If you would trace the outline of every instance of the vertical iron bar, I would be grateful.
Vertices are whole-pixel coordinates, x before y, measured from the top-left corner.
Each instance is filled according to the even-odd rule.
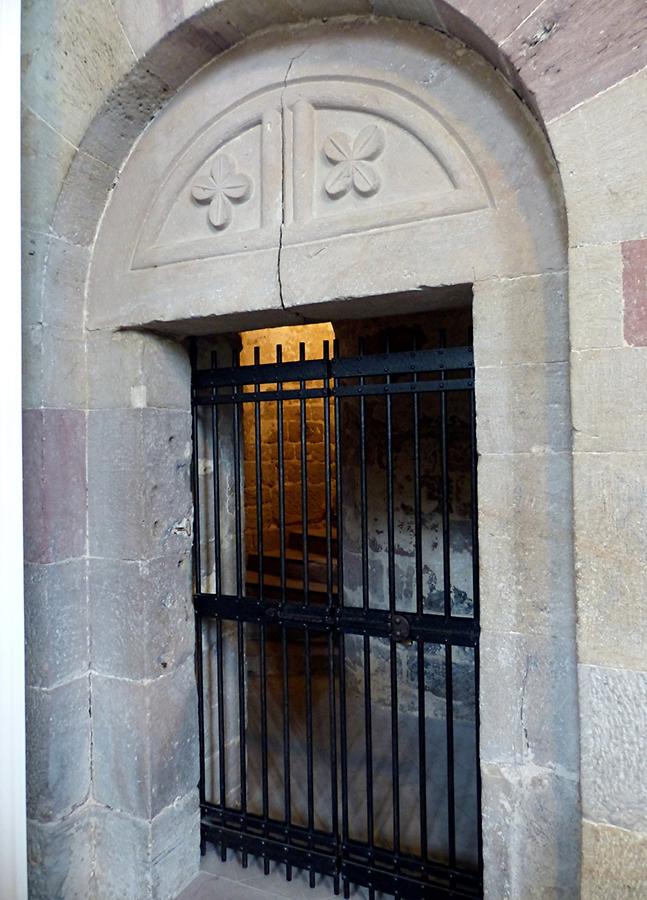
[[[474,620],[478,624],[480,616],[479,551],[478,538],[478,490],[477,471],[478,463],[476,438],[475,371],[472,367],[471,372],[472,386],[469,396],[470,434],[471,491],[472,560],[473,612]],[[474,649],[475,711],[476,781],[477,803],[477,843],[479,872],[482,879],[483,873],[483,865],[481,791],[480,749],[480,656],[478,642]]]
[[[205,802],[206,796],[205,753],[204,711],[203,635],[202,617],[196,612],[194,617],[195,629],[195,640],[196,678],[198,698],[199,756],[199,799],[201,804]],[[193,476],[195,505],[194,522],[194,577],[197,594],[201,592],[200,530],[199,481],[198,408],[195,401],[192,405]],[[191,343],[191,361],[193,372],[197,367],[197,346],[194,338]],[[206,843],[201,833],[200,844],[201,855],[206,853]]]
[[[266,828],[269,814],[268,761],[267,702],[266,623],[262,620],[259,626],[260,648],[260,693],[261,715],[261,769],[262,791],[262,812],[264,820],[264,828]],[[258,397],[254,402],[256,489],[257,523],[258,593],[259,599],[262,603],[264,599],[264,560],[263,525],[262,442],[261,415],[261,401]],[[254,349],[254,365],[260,365],[260,350],[257,345]],[[263,856],[264,874],[269,874],[270,866],[268,856]],[[260,390],[260,384],[256,389]]]
[[[391,639],[390,650],[391,730],[393,825],[394,852],[397,856],[400,851],[400,803],[399,780],[399,734],[397,668],[397,642]],[[392,616],[396,614],[394,526],[394,495],[393,444],[392,395],[387,392],[386,399],[387,498],[387,532],[389,610]],[[386,374],[386,385],[391,384],[391,376]],[[387,336],[386,353],[390,352],[390,344]]]
[[[335,448],[337,534],[337,591],[339,608],[344,606],[344,566],[344,529],[342,500],[343,496],[343,488],[341,403],[337,390],[339,386],[339,378],[333,380]],[[339,685],[340,707],[340,755],[341,759],[342,857],[349,838],[348,783],[347,756],[347,723],[345,661],[345,635],[341,629],[338,633],[339,645]],[[348,879],[344,877],[343,884],[344,899],[350,897],[350,885]],[[333,344],[333,358],[339,358],[339,346],[336,339]]]
[[[330,758],[331,812],[331,828],[336,840],[338,835],[337,734],[336,688],[335,671],[335,637],[332,627],[327,634],[328,656],[328,687]],[[331,439],[330,416],[330,381],[327,373],[325,384],[325,394],[323,399],[324,433],[325,504],[326,554],[326,579],[327,603],[329,614],[333,607],[332,566],[332,480],[330,443]],[[328,362],[330,354],[329,342],[325,341],[323,347],[323,358]],[[334,875],[334,893],[339,894],[339,874]]]
[[[364,700],[365,706],[364,712],[365,728],[366,758],[367,827],[367,842],[371,852],[374,844],[373,774],[371,689],[370,674],[370,640],[368,635],[364,635],[363,640]],[[359,397],[360,415],[360,496],[362,583],[363,607],[366,612],[369,608],[368,522],[367,495],[366,421],[365,396],[361,392]],[[362,358],[364,354],[364,342],[360,338],[359,353]],[[360,389],[365,385],[365,377],[360,374],[359,381]]]
[[[238,403],[239,388],[234,384],[233,391],[233,427],[234,473],[235,537],[236,581],[238,598],[244,595],[244,590],[242,561],[243,543],[242,530],[241,493],[240,403]],[[240,789],[241,811],[244,819],[247,813],[246,731],[245,674],[245,623],[238,619],[237,624],[238,699],[240,779],[241,783]],[[243,851],[241,857],[242,867],[246,868],[248,863],[247,852]],[[238,368],[238,349],[233,351],[233,367]]]
[[[302,544],[303,562],[303,589],[305,605],[309,605],[310,600],[309,591],[309,567],[308,530],[309,526],[308,503],[307,460],[307,452],[306,439],[307,429],[306,400],[304,396],[299,399],[300,415],[300,459],[301,493]],[[299,362],[305,362],[305,343],[300,342],[299,349]],[[301,391],[305,391],[306,383],[303,379],[299,383]]]
[[[287,629],[283,623],[281,629],[282,669],[283,731],[284,802],[284,815],[287,828],[291,826],[291,777],[290,738],[289,663]],[[280,555],[280,594],[282,604],[286,599],[285,517],[285,486],[283,400],[279,397],[277,401],[277,444],[279,487],[279,533]],[[282,361],[282,347],[279,343],[276,347],[276,361],[279,366]],[[285,875],[289,882],[292,878],[292,865],[286,861]],[[277,391],[280,395],[283,390],[283,381],[277,380]]]
[[[451,591],[449,491],[447,393],[443,386],[447,375],[444,369],[440,374],[441,382],[440,400],[441,410],[441,448],[443,559],[444,609],[445,618],[450,619],[452,612]],[[455,848],[455,805],[454,782],[454,743],[453,720],[453,686],[452,647],[448,640],[445,640],[445,675],[446,721],[447,777],[448,852],[450,868],[454,868],[456,859]],[[446,336],[443,330],[440,335],[440,347],[446,347]]]
[[[426,710],[424,654],[425,647],[423,639],[417,640],[418,703],[418,741],[419,763],[419,802],[421,858],[426,862],[428,858],[427,791],[426,756]],[[420,395],[414,387],[413,402],[414,475],[414,523],[415,545],[416,595],[416,610],[419,617],[424,613],[422,574],[422,530],[421,485],[420,422]],[[418,374],[416,371],[412,377],[415,384],[418,380]],[[414,351],[418,348],[414,340]]]

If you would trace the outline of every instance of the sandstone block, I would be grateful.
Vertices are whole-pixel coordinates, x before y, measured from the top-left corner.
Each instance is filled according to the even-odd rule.
[[[46,231],[50,229],[59,192],[76,150],[58,133],[27,108],[23,108],[21,121],[23,174],[22,179],[22,213],[23,225],[38,230]]]
[[[544,120],[549,121],[622,80],[647,64],[647,53],[643,50],[647,31],[647,17],[641,0],[622,0],[605,9],[604,15],[588,5],[560,0],[548,0],[534,9],[504,43],[503,49],[536,99]],[[518,6],[511,3],[505,6]]]
[[[566,453],[509,456],[482,455],[478,462],[479,506],[479,574],[482,600],[481,607],[481,624],[486,630],[519,632],[526,634],[575,635],[575,608],[573,562],[571,455]]]
[[[48,690],[29,688],[27,692],[27,745],[28,761],[27,794],[28,816],[45,822],[68,814],[87,799],[90,789],[90,721],[88,680],[86,676]]]
[[[32,0],[25,8],[23,15],[23,91],[28,102],[37,114],[71,142],[77,146],[103,99],[107,86],[117,83],[133,65],[134,58],[112,7],[98,0],[73,0],[62,5],[54,5],[46,0]]]
[[[25,568],[25,612],[27,683],[34,687],[51,687],[55,684],[86,672],[88,667],[88,618],[87,607],[86,562],[82,560],[71,560],[64,562],[46,565],[27,564]]]
[[[588,453],[575,456],[574,477],[578,603],[578,660],[584,663],[640,669],[645,667],[647,641],[647,614],[644,604],[637,599],[643,597],[647,578],[647,453]]]
[[[59,197],[53,221],[53,226],[56,233],[72,243],[88,247],[93,242],[98,221],[106,204],[109,192],[115,178],[115,170],[101,161],[79,150],[73,159],[66,177],[64,187]]]
[[[644,231],[644,210],[647,203],[647,183],[644,176],[644,160],[642,138],[647,128],[647,71],[642,71],[578,107],[551,124],[549,134],[560,167],[569,216],[569,237],[571,244],[600,243],[625,240],[642,236]]]
[[[28,846],[29,895],[34,900],[52,900],[56,898],[69,898],[73,900],[82,900],[91,896],[93,834],[93,817],[91,808],[85,805],[64,819],[49,823],[43,823],[29,820],[27,832]]]
[[[477,436],[480,454],[495,454],[568,450],[570,446],[570,419],[568,365],[559,363],[541,365],[481,367],[476,374]]]
[[[576,778],[579,761],[579,745],[578,722],[574,714],[577,708],[576,664],[572,641],[568,640],[484,631],[481,637],[481,656],[486,662],[481,668],[481,740],[480,749],[482,761],[502,765],[517,765],[531,764],[570,773]]]
[[[625,242],[622,246],[623,272],[624,317],[624,336],[627,343],[632,346],[647,346],[647,239]]]
[[[582,900],[630,900],[647,895],[647,834],[634,832],[619,828],[595,823],[584,819],[582,834]]]
[[[478,283],[474,288],[474,301],[473,310],[477,366],[565,362],[568,358],[568,304],[566,292],[566,275],[558,273],[548,275],[507,280],[497,279]]]
[[[52,562],[79,557],[85,554],[86,486],[85,446],[86,440],[85,413],[78,410],[27,410],[23,417],[25,544],[25,558],[27,562]]]
[[[607,347],[619,347],[623,346],[622,323],[622,266],[621,247],[617,244],[572,247],[570,251],[569,282],[570,336],[572,349],[577,350]]]
[[[647,348],[623,348],[580,351],[572,355],[571,378],[572,413],[575,451],[605,452],[610,451],[644,451],[647,431],[647,392],[638,388],[630,390],[629,385],[643,385],[647,374]]]
[[[84,408],[86,400],[86,357],[84,340],[76,336],[71,336],[67,330],[43,325],[36,325],[23,334],[23,407],[29,409],[44,406],[51,409]]]
[[[532,765],[518,767],[485,765],[482,769],[483,825],[486,896],[493,898],[523,898],[529,900],[542,900],[547,897],[571,900],[579,895],[580,824],[577,780],[563,777],[553,771]]]
[[[94,788],[97,801],[149,820],[180,796],[195,788],[198,779],[197,726],[197,697],[193,664],[191,658],[180,668],[151,682],[141,683],[96,675],[92,679],[94,736]]]
[[[590,820],[639,831],[647,831],[647,777],[645,749],[647,730],[647,673],[580,664],[579,669],[579,688],[581,743],[581,774],[583,815]]]
[[[193,612],[191,602],[191,563],[187,555],[160,558],[144,562],[91,559],[89,566],[89,583],[91,618],[91,652],[93,669],[101,674],[134,679],[154,678],[179,666],[192,655],[194,642]]]

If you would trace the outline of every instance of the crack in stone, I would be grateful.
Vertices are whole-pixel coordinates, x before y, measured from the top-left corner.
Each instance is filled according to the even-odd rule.
[[[277,277],[279,292],[279,297],[282,309],[286,310],[283,294],[283,289],[281,271],[281,260],[283,245],[283,232],[285,225],[285,181],[286,177],[285,166],[285,140],[284,97],[290,73],[294,63],[306,53],[310,45],[307,45],[300,53],[295,56],[290,58],[283,81],[283,86],[280,98],[281,119],[280,123],[281,131],[281,219],[279,231],[279,239],[277,255]]]

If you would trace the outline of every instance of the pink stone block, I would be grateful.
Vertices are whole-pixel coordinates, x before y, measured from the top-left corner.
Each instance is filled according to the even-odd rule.
[[[82,410],[35,409],[25,411],[23,417],[23,469],[25,556],[27,562],[49,563],[79,557],[85,555],[86,509],[86,437],[85,414]]]
[[[624,336],[626,343],[632,346],[647,346],[647,239],[631,241],[622,243],[623,273],[624,321]]]

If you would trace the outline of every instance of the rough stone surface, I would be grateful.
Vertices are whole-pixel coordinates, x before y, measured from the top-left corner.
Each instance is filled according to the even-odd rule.
[[[479,450],[481,454],[521,453],[525,452],[562,451],[570,449],[570,425],[567,364],[554,363],[490,367],[480,367],[476,377],[476,398]],[[500,417],[497,412],[506,409],[505,417]]]
[[[568,309],[565,274],[552,274],[543,276],[481,282],[474,286],[473,316],[477,354],[475,361],[478,366],[563,362],[568,359]]]
[[[627,343],[633,346],[647,346],[647,240],[625,242],[622,246],[624,311],[624,336]]]
[[[571,640],[482,631],[480,647],[482,656],[490,660],[492,664],[482,667],[480,684],[481,698],[481,729],[480,750],[482,762],[506,765],[534,765],[570,773],[575,781],[578,774],[579,726],[572,714],[577,702],[576,664]]]
[[[56,238],[53,235],[49,243],[46,270],[44,274],[42,320],[45,325],[65,329],[70,336],[80,336],[83,332],[83,316],[85,296],[85,280],[90,259],[90,255],[87,249]]]
[[[647,128],[647,68],[553,122],[549,129],[551,143],[559,165],[568,211],[570,244],[600,243],[634,239],[645,235],[644,209],[647,205],[647,185],[644,179],[644,152],[643,137]]]
[[[75,410],[27,410],[23,417],[24,475],[24,511],[26,527],[25,558],[27,562],[47,563],[79,557],[85,554],[86,497],[85,434],[85,413]]]
[[[647,642],[647,620],[644,605],[637,599],[643,597],[647,578],[647,453],[588,453],[575,455],[574,482],[577,534],[576,548],[578,599],[578,659],[584,663],[640,669],[645,667]]]
[[[89,122],[101,104],[106,88],[124,76],[134,63],[134,57],[111,4],[100,0],[71,0],[62,4],[52,3],[48,0],[29,0],[23,5],[22,22],[22,55],[23,89],[36,113],[77,147]]]
[[[569,255],[569,302],[571,347],[575,350],[611,347],[621,347],[623,343],[622,324],[623,303],[621,246],[617,244],[579,246],[571,248]]]
[[[66,330],[42,325],[36,325],[23,334],[23,405],[27,410],[44,406],[53,409],[78,409],[84,407],[86,400],[86,356],[84,340],[69,335]]]
[[[190,414],[170,410],[132,409],[128,410],[100,410],[90,413],[88,461],[90,475],[88,500],[91,555],[134,560],[187,552],[191,545],[191,499],[189,473],[191,454]]]
[[[27,785],[28,817],[48,821],[70,813],[87,799],[90,789],[90,722],[88,677],[84,676],[49,690],[29,688],[27,694],[27,726],[29,767]]]
[[[143,563],[91,559],[89,581],[91,621],[91,654],[93,670],[103,674],[133,679],[154,678],[177,667],[193,654],[194,638],[193,612],[191,602],[191,562],[187,555],[160,558]]]
[[[614,827],[594,823],[584,819],[582,833],[584,867],[582,874],[582,900],[636,900],[647,895],[647,834],[641,834]]]
[[[546,121],[553,119],[647,65],[647,9],[641,0],[600,0],[593,6],[573,0],[544,0],[532,12],[504,42],[503,47],[511,63],[518,71],[522,80],[534,94],[539,108]]]
[[[27,837],[28,841],[29,900],[54,900],[60,898],[67,900],[85,900],[92,896],[91,878],[92,874],[93,817],[91,808],[86,805],[63,820],[50,823],[28,821]]]
[[[194,790],[185,797],[177,800],[161,812],[151,823],[151,846],[152,892],[155,900],[175,900],[176,895],[187,885],[198,872],[200,859],[200,817],[198,792]]]
[[[89,405],[91,409],[144,407],[171,408],[186,410],[190,409],[190,364],[187,350],[179,343],[159,336],[126,331],[96,331],[88,334],[88,352],[91,362],[88,371]],[[107,370],[111,372],[110,377],[106,377]]]
[[[483,832],[485,860],[485,895],[489,898],[522,898],[526,900],[543,900],[548,897],[569,900],[579,896],[580,824],[578,804],[578,785],[576,780],[533,765],[519,767],[486,765],[482,769]]]
[[[46,230],[50,227],[61,186],[75,154],[75,147],[58,134],[53,128],[27,108],[23,108],[21,119],[22,147],[22,217],[23,225],[38,230]]]
[[[542,453],[511,456],[481,455],[478,465],[479,500],[479,567],[480,587],[483,598],[481,617],[482,627],[490,630],[573,637],[575,632],[575,613],[572,532],[572,478],[570,453]]]
[[[572,414],[574,435],[573,442],[575,451],[605,452],[610,451],[641,451],[645,449],[645,435],[647,431],[647,393],[637,387],[644,383],[647,361],[647,350],[640,348],[623,348],[583,351],[572,353],[571,380]]]
[[[195,788],[198,779],[196,746],[197,730],[197,705],[193,660],[188,660],[182,667],[151,682],[142,683],[94,675],[92,679],[93,704],[94,776],[94,792],[99,802],[149,820],[180,796]]]
[[[644,832],[647,831],[647,758],[645,754],[645,734],[647,726],[647,673],[635,671],[579,665],[579,694],[581,717],[581,737],[582,759],[581,773],[583,814],[587,819]]]
[[[72,243],[88,247],[94,240],[97,222],[105,206],[107,196],[115,178],[113,168],[85,153],[78,151],[72,162],[56,207],[53,223],[54,232]]]
[[[88,626],[86,568],[86,560],[72,560],[64,562],[46,565],[27,564],[25,568],[25,612],[27,685],[46,688],[87,672],[88,663]]]

